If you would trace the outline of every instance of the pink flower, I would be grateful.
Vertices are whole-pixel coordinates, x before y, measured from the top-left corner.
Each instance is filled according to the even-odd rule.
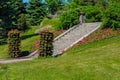
[[[62,53],[66,51],[62,50]]]
[[[81,43],[82,43],[86,42],[83,40],[78,41]]]
[[[39,43],[40,41],[41,40],[37,40],[36,43]]]
[[[105,37],[105,35],[103,33],[101,38],[104,39]]]
[[[48,39],[49,40],[51,40],[50,36]]]
[[[77,45],[75,44],[71,45],[74,47]]]
[[[35,47],[40,46],[38,45],[40,44],[36,43],[32,45],[34,46],[32,47]]]
[[[114,33],[110,32],[109,31],[109,35],[112,35]]]

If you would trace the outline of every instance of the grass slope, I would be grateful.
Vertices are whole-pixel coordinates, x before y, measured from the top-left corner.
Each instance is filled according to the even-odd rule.
[[[92,43],[80,45],[78,45],[65,53],[61,56],[54,58],[42,58],[36,59],[32,61],[21,62],[19,63],[15,63],[3,65],[1,63],[0,68],[0,79],[5,80],[6,80],[6,76],[9,76],[9,80],[31,80],[119,80],[120,78],[120,40],[120,36],[112,38],[109,39],[106,39]]]
[[[27,31],[23,33],[22,34],[22,39],[23,39],[21,43],[22,43],[21,46],[21,50],[23,51],[27,51],[31,52],[37,49],[32,45],[37,41],[35,40],[38,40],[40,36],[35,34],[36,33],[34,33],[36,29],[41,28],[38,26],[32,26],[34,27],[30,27],[32,28]],[[8,45],[6,44],[2,45],[0,45],[0,60],[2,58],[6,58],[10,57],[8,54]]]
[[[41,23],[40,27],[44,27],[50,25],[53,30],[57,24],[59,20],[59,18],[51,18],[53,19],[44,18],[42,22]]]

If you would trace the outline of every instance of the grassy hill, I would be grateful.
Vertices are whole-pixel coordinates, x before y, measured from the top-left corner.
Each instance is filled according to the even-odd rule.
[[[32,45],[37,41],[35,40],[38,40],[40,36],[36,34],[35,35],[35,30],[41,27],[37,26],[32,26],[34,27],[30,27],[32,28],[27,31],[23,33],[22,34],[22,40],[21,44],[22,42],[21,47],[22,52],[23,51],[27,51],[31,52],[37,49]],[[6,58],[10,57],[8,54],[8,45],[6,44],[2,44],[4,45],[0,45],[0,60],[2,58]]]
[[[20,62],[21,63],[4,64],[6,65],[1,64],[0,67],[0,79],[3,80],[119,80],[120,78],[120,40],[120,36],[119,36],[108,39],[106,39],[90,43],[81,45],[78,44],[77,46],[66,52],[62,55],[58,57],[52,58],[39,58],[32,61]],[[8,78],[10,79],[7,79]]]

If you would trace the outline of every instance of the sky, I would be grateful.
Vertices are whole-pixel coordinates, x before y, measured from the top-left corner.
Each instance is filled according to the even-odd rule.
[[[30,0],[23,0],[23,2],[28,2]]]

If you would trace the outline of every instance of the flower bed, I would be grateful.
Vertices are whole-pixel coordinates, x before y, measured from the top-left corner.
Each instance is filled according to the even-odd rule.
[[[93,42],[96,41],[104,39],[113,37],[119,35],[120,35],[120,30],[112,30],[111,28],[107,28],[105,29],[101,29],[94,32],[82,40],[78,42],[80,43],[80,44]]]
[[[52,30],[48,32],[52,32],[54,34],[54,38],[65,32],[67,30]],[[33,45],[33,47],[39,48],[40,39],[38,39]]]

